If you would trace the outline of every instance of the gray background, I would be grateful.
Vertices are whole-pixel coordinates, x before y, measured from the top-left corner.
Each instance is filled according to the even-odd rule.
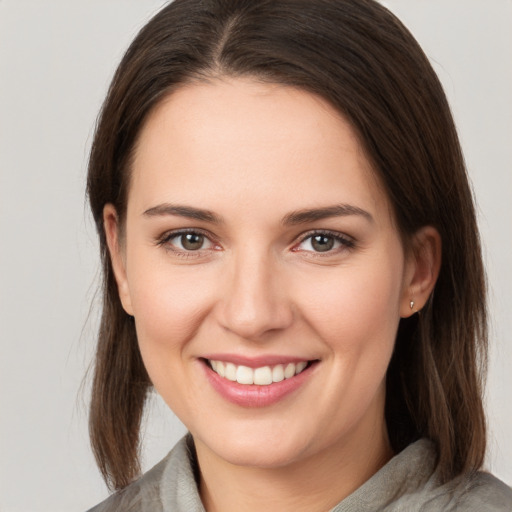
[[[0,0],[0,512],[51,512],[85,510],[107,495],[89,451],[87,432],[87,383],[82,380],[91,359],[98,311],[95,294],[99,272],[95,234],[84,200],[85,169],[95,118],[117,61],[141,25],[164,3],[160,0],[57,1]],[[512,371],[512,273],[511,269],[512,239],[512,138],[512,2],[508,0],[389,0],[385,3],[405,22],[423,46],[445,86],[457,122],[477,198],[491,293],[492,347],[487,396],[490,431],[487,467],[511,485],[512,481]],[[145,436],[144,468],[159,460],[185,430],[155,395]]]

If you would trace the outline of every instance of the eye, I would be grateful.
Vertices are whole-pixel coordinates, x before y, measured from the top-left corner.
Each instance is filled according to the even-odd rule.
[[[315,232],[308,235],[306,235],[298,245],[294,247],[294,250],[299,251],[305,251],[319,253],[337,252],[337,250],[354,247],[354,241],[339,233],[323,232]]]
[[[208,242],[204,235],[197,233],[187,233],[175,237],[170,240],[177,240],[175,241],[180,247],[180,249],[195,251],[204,248],[205,241]]]
[[[195,231],[182,232],[174,232],[166,235],[160,240],[159,244],[167,246],[170,249],[176,252],[191,252],[212,249],[215,245],[205,234]]]

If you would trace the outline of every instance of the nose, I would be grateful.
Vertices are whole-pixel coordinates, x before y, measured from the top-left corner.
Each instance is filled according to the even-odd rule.
[[[226,276],[225,284],[222,288],[222,296],[219,302],[218,316],[223,328],[247,340],[258,341],[266,339],[270,334],[285,329],[290,326],[293,321],[293,309],[284,281],[283,270],[278,263],[268,255],[258,255],[253,253],[249,255],[240,255],[235,260]]]

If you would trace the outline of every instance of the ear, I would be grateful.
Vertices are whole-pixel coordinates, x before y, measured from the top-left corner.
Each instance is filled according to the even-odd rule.
[[[120,300],[126,313],[133,316],[133,312],[126,272],[125,255],[123,249],[123,244],[120,238],[120,229],[118,216],[115,207],[111,204],[106,204],[103,210],[103,221],[105,233],[111,261],[118,289]]]
[[[408,317],[421,310],[424,306],[432,293],[439,274],[441,264],[442,246],[441,238],[437,230],[431,226],[425,226],[416,232],[413,237],[411,247],[407,256],[406,265],[405,277],[400,309],[400,316],[404,318]]]

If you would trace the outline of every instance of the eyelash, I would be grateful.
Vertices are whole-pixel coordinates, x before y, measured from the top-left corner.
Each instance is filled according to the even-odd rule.
[[[335,231],[325,230],[312,230],[301,235],[299,241],[292,246],[292,252],[304,252],[313,254],[316,257],[327,257],[337,253],[341,250],[351,249],[355,248],[356,244],[353,238]],[[196,234],[202,236],[215,246],[218,245],[212,235],[198,228],[189,228],[165,233],[157,240],[156,244],[163,247],[167,250],[180,257],[187,258],[199,257],[203,255],[205,250],[212,250],[210,249],[184,250],[174,247],[170,242],[171,240],[187,234]],[[310,251],[302,250],[297,248],[309,239],[311,239],[316,236],[324,236],[330,238],[339,243],[342,247],[333,250],[329,250],[324,253],[320,251]]]
[[[316,257],[327,257],[339,253],[340,251],[354,249],[356,245],[355,241],[353,238],[336,231],[324,230],[312,230],[301,235],[300,240],[292,249],[295,252],[306,252],[311,253]],[[308,239],[312,239],[316,236],[324,236],[332,239],[336,242],[339,242],[341,246],[336,249],[330,250],[324,252],[318,251],[301,251],[298,247]]]
[[[184,250],[174,247],[170,242],[171,240],[187,234],[192,234],[201,235],[213,245],[218,245],[212,236],[212,235],[198,228],[192,228],[188,229],[182,229],[175,231],[164,233],[156,242],[158,246],[162,246],[168,251],[179,257],[188,258],[200,257],[200,256],[204,255],[204,251],[209,249],[188,250]]]

